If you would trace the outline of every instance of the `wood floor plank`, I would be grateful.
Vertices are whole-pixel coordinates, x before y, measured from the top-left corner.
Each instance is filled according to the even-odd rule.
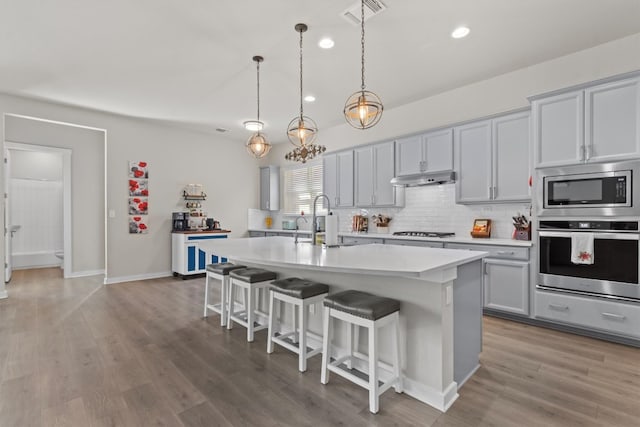
[[[254,343],[246,343],[246,331],[239,326],[230,331],[220,327],[217,314],[202,319],[203,279],[183,280],[168,278],[103,286],[99,277],[63,279],[58,269],[18,270],[10,283],[10,298],[0,302],[0,427],[57,425],[108,426],[290,426],[457,426],[635,426],[640,418],[640,349],[485,316],[481,368],[459,391],[459,398],[445,414],[404,395],[389,391],[382,396],[379,415],[369,414],[367,391],[334,374],[327,385],[319,384],[320,357],[310,358],[306,374],[297,372],[297,356],[277,346],[274,354],[267,354],[265,332],[258,332]]]

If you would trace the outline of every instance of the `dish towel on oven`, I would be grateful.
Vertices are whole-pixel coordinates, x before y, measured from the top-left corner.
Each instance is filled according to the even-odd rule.
[[[589,265],[594,263],[594,237],[592,233],[571,233],[571,262],[575,264],[587,264]]]

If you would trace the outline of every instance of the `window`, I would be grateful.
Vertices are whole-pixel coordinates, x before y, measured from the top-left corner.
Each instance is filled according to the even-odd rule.
[[[299,167],[284,170],[284,213],[289,214],[299,214],[303,212],[310,215],[313,209],[313,201],[316,196],[322,193],[323,169],[322,161],[315,164],[309,164]]]

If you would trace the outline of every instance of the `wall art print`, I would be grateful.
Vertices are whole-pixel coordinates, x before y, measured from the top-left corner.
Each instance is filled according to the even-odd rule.
[[[129,161],[128,178],[128,185],[129,195],[128,202],[129,224],[129,234],[147,234],[149,230],[148,224],[149,186],[148,175],[149,177],[148,163],[144,161]]]

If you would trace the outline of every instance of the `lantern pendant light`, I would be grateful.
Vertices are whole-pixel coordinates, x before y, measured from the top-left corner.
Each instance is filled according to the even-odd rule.
[[[312,119],[304,115],[303,106],[303,34],[308,28],[306,24],[300,23],[295,26],[295,31],[300,33],[300,113],[289,124],[287,130],[287,136],[289,140],[295,147],[293,150],[285,155],[285,160],[298,161],[305,163],[310,160],[326,151],[326,147],[314,144],[318,131],[317,126]]]
[[[372,127],[378,123],[381,118],[383,110],[383,106],[381,100],[375,93],[365,90],[365,39],[364,18],[365,20],[364,7],[364,0],[361,0],[361,89],[351,95],[345,103],[344,112],[345,118],[350,125],[358,129],[367,129]]]
[[[257,121],[249,121],[244,123],[246,128],[252,127],[252,129],[257,131],[246,141],[246,148],[248,152],[256,158],[261,158],[266,156],[273,146],[267,141],[266,136],[261,131],[263,124],[260,120],[260,63],[265,59],[261,56],[255,56],[251,59],[256,62],[257,72]]]

